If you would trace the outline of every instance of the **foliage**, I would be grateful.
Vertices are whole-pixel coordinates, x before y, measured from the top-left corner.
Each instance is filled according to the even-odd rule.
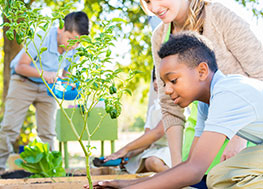
[[[4,13],[10,22],[2,24],[10,29],[6,33],[10,40],[14,40],[14,32],[15,30],[17,42],[24,44],[25,51],[30,57],[41,78],[48,89],[55,99],[69,123],[85,154],[86,160],[87,177],[91,188],[92,188],[92,184],[89,167],[89,157],[91,153],[90,137],[96,132],[107,113],[113,118],[117,118],[120,114],[121,110],[121,104],[120,100],[124,93],[127,93],[131,95],[131,91],[126,87],[127,82],[131,81],[134,76],[139,72],[135,71],[130,71],[127,79],[122,79],[119,75],[122,71],[121,69],[111,70],[106,66],[112,62],[111,53],[111,47],[114,46],[113,42],[116,38],[113,33],[117,27],[121,27],[119,22],[123,19],[111,19],[111,21],[103,21],[98,31],[96,31],[94,36],[88,36],[84,35],[71,40],[69,40],[69,46],[60,45],[65,49],[71,49],[76,43],[80,44],[80,48],[76,48],[77,52],[74,56],[73,60],[68,59],[71,63],[67,80],[69,85],[72,80],[78,85],[78,95],[75,100],[75,103],[81,104],[81,107],[83,107],[82,116],[84,123],[81,133],[78,133],[72,121],[72,117],[75,110],[71,113],[73,114],[69,116],[63,107],[64,98],[60,101],[52,90],[55,85],[50,87],[44,79],[41,58],[41,54],[47,50],[47,47],[42,46],[42,45],[47,33],[56,19],[59,19],[61,28],[63,25],[62,16],[65,10],[69,10],[70,4],[67,4],[52,14],[52,17],[44,17],[39,12],[40,9],[27,9],[24,4],[19,1],[12,1],[8,6],[8,8],[4,8]],[[96,105],[100,100],[104,100],[106,113],[105,115],[101,116],[101,120],[93,131],[89,131],[87,119],[89,113]],[[27,50],[28,46],[32,42],[38,53],[38,59],[40,62],[40,68],[37,67],[35,59],[31,57]],[[85,146],[82,140],[83,135],[86,131],[89,139],[85,148]],[[36,32],[38,28],[46,32],[45,36],[40,35]],[[36,35],[40,41],[40,50],[34,40]],[[62,63],[66,54],[65,52],[60,58],[59,62]],[[37,156],[33,162],[37,162],[40,156]]]
[[[133,126],[129,128],[129,131],[143,131],[144,129],[144,127],[145,123],[143,118],[139,116],[137,117],[136,118],[136,119],[133,125],[131,125]]]
[[[55,20],[59,19],[59,27],[63,29],[64,23],[63,18],[68,11],[66,7],[70,6],[72,4],[68,4],[64,7],[62,7],[54,12],[51,17],[47,16],[43,16],[40,12],[41,8],[32,9],[28,9],[22,1],[12,1],[3,5],[4,9],[3,8],[3,13],[10,22],[3,23],[2,27],[6,27],[10,28],[6,31],[6,35],[9,40],[13,40],[15,39],[18,44],[26,43],[27,39],[29,42],[35,38],[35,31],[39,28],[46,32],[54,22]],[[39,53],[43,53],[46,49],[42,48]],[[43,36],[38,35],[41,41]]]
[[[102,22],[102,26],[103,30],[97,35],[93,37],[87,36],[82,36],[78,39],[72,40],[71,42],[72,44],[79,43],[83,45],[77,49],[76,57],[79,56],[81,61],[72,61],[71,59],[71,64],[69,70],[72,74],[68,78],[74,81],[78,81],[80,90],[78,94],[82,97],[78,100],[79,104],[83,104],[86,111],[90,111],[100,100],[104,100],[105,104],[105,108],[106,112],[110,114],[111,118],[115,118],[119,116],[121,111],[121,105],[120,100],[124,92],[131,95],[131,91],[127,88],[123,88],[128,81],[130,81],[137,72],[133,72],[131,71],[129,76],[126,80],[122,80],[118,75],[123,71],[120,69],[112,70],[107,68],[107,64],[111,64],[112,59],[111,57],[111,48],[114,44],[111,42],[117,37],[113,35],[114,27],[121,25],[115,22],[120,22],[120,19],[112,19],[110,22],[106,21]],[[84,105],[91,102],[91,106],[87,107]]]
[[[262,1],[261,3],[261,7],[260,4],[260,0],[234,0],[241,4],[245,7],[246,7],[252,11],[255,16],[259,18],[259,17],[263,17],[263,12]]]
[[[45,144],[36,140],[33,141],[33,142],[28,145],[24,147],[24,152],[21,153],[20,156],[23,159],[19,159],[15,160],[15,163],[19,166],[32,173],[34,173],[33,177],[37,178],[38,177],[59,177],[64,176],[67,174],[62,166],[62,157],[60,152],[54,151],[51,152],[49,149],[49,144]]]
[[[129,46],[129,50],[130,51],[126,52],[126,56],[130,57],[130,63],[127,67],[127,61],[125,65],[119,64],[117,65],[125,71],[123,72],[127,72],[130,70],[140,70],[144,74],[139,74],[127,85],[133,92],[140,84],[141,79],[148,83],[150,82],[151,77],[151,72],[153,64],[151,53],[151,31],[150,27],[148,23],[148,17],[143,11],[140,6],[139,0],[121,0],[114,2],[115,1],[102,0],[98,1],[90,0],[85,0],[85,10],[93,20],[107,20],[113,15],[117,15],[122,19],[126,20],[127,25],[121,28],[117,28],[115,32],[120,34],[121,38],[127,40],[122,40],[122,44],[127,43]],[[143,92],[143,99],[147,98],[148,87],[146,87]],[[125,54],[122,50],[122,54],[119,55],[120,57],[125,56]],[[96,25],[92,27],[97,27]]]

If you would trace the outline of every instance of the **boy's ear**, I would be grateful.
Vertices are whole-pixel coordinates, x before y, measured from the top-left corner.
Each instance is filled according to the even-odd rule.
[[[198,66],[197,68],[199,76],[199,79],[202,81],[206,80],[207,76],[208,78],[209,72],[209,68],[207,63],[205,62],[201,62]]]
[[[64,26],[61,30],[58,26],[57,31],[59,34],[63,32],[64,30]]]

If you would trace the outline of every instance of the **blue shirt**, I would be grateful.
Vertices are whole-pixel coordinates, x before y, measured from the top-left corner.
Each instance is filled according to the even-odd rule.
[[[59,60],[60,54],[57,49],[58,49],[57,36],[57,29],[56,27],[52,27],[46,37],[41,47],[47,47],[46,51],[42,53],[41,57],[42,67],[44,71],[55,72],[56,72],[60,69],[64,69],[67,70],[71,62],[66,59],[68,58],[72,59],[74,54],[76,50],[72,50],[63,53],[62,56],[66,53],[66,55],[63,62],[59,64]],[[38,53],[32,41],[28,46],[28,52],[32,58],[36,60],[36,63],[39,69],[41,70],[39,59],[37,59]],[[11,74],[15,74],[15,68],[19,61],[21,56],[25,51],[26,50],[22,49],[11,62],[10,66],[11,70]],[[40,45],[41,40],[40,40],[39,36],[36,35],[34,41],[39,51],[41,43]],[[41,78],[33,77],[29,77],[30,80],[40,83],[44,83],[43,82]],[[37,33],[44,38],[45,32],[41,31]],[[31,66],[35,68],[35,67],[32,61],[30,65]]]
[[[213,77],[210,88],[210,105],[202,102],[198,103],[198,112],[195,136],[201,136],[202,132],[205,131],[217,132],[226,135],[230,140],[235,134],[256,144],[263,144],[263,82],[239,75],[224,75],[221,71],[217,71]]]

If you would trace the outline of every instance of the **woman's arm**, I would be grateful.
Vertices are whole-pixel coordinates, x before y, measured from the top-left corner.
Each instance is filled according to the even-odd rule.
[[[174,104],[170,97],[164,93],[164,90],[163,83],[160,78],[159,69],[161,59],[158,55],[158,52],[164,40],[164,39],[170,25],[160,24],[153,33],[152,40],[152,50],[154,62],[156,70],[156,75],[158,86],[158,95],[160,100],[160,104],[162,108],[162,115],[163,115],[162,119],[165,131],[167,135],[168,142],[172,160],[172,164],[175,165],[180,162],[181,162],[182,143],[184,123],[185,123],[185,119],[183,114],[184,110],[178,106]]]
[[[112,160],[126,156],[128,152],[132,152],[131,151],[143,148],[145,149],[149,146],[154,142],[158,140],[164,135],[164,131],[162,121],[160,121],[156,127],[154,129],[150,130],[142,135],[142,136],[133,141],[129,143],[125,146],[116,152],[107,157],[106,157],[105,161]]]
[[[177,126],[173,126],[175,127],[169,127],[166,132],[167,136],[170,153],[171,157],[172,167],[173,167],[179,163],[181,163],[182,159],[182,147],[183,131],[183,127]]]

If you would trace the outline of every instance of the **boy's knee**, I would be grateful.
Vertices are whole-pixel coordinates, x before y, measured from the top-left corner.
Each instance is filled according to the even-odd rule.
[[[206,181],[208,188],[217,188],[218,183],[225,179],[225,177],[229,171],[229,170],[225,164],[225,162],[222,162],[218,164],[210,170],[207,176],[207,181]]]

